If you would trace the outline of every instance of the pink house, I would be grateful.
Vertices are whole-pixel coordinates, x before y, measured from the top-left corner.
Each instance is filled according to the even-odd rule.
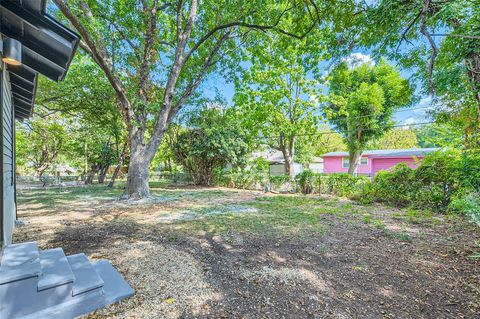
[[[412,149],[382,150],[372,150],[363,152],[359,165],[357,167],[357,173],[360,174],[374,176],[379,170],[387,170],[400,163],[405,163],[412,168],[416,168],[420,160],[428,154],[440,150],[437,148],[414,148]],[[324,163],[324,173],[347,173],[349,166],[349,159],[348,152],[332,152],[323,155]]]

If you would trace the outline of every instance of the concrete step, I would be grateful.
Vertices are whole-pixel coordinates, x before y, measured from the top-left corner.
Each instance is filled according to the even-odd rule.
[[[49,307],[31,314],[21,317],[21,319],[68,319],[77,317],[95,311],[121,299],[129,297],[133,295],[134,291],[122,277],[107,260],[103,260],[90,264],[96,273],[103,278],[104,284],[103,289],[92,291],[88,293],[83,293],[71,298],[69,301]],[[69,259],[71,255],[66,258]]]
[[[39,256],[42,273],[39,278],[38,285],[38,291],[52,288],[74,282],[75,278],[69,263],[65,254],[62,248],[57,248],[53,249],[45,250],[39,252]]]
[[[35,242],[10,245],[6,247],[0,261],[0,319],[6,318],[11,319],[25,318],[45,319],[57,318],[61,319],[72,318],[88,313],[124,298],[133,295],[133,290],[109,262],[104,260],[91,264],[85,254],[66,256],[61,248],[39,251],[38,246]]]
[[[39,258],[38,244],[35,242],[29,242],[25,243],[15,244],[5,246],[0,264],[0,285],[19,280],[21,280],[37,276],[41,274],[41,268]]]
[[[101,260],[96,262],[92,263],[92,265],[96,272],[98,273],[105,283],[103,287],[104,296],[106,305],[119,301],[119,300],[133,296],[134,291],[117,270],[113,267],[109,261],[105,260]]]
[[[72,296],[74,296],[91,291],[97,289],[104,287],[104,282],[102,279],[94,269],[85,254],[81,253],[74,255],[68,256],[67,259],[74,274],[75,278],[73,285],[72,292]]]

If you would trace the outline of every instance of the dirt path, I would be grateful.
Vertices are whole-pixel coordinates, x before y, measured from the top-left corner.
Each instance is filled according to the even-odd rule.
[[[73,198],[60,194],[53,205],[42,203],[36,194],[27,194],[19,207],[19,217],[28,222],[15,233],[17,241],[40,239],[41,247],[63,247],[67,254],[83,251],[92,259],[107,258],[118,268],[136,291],[135,297],[92,314],[89,318],[388,318],[477,318],[480,313],[480,262],[467,258],[476,251],[480,236],[478,228],[458,218],[454,219],[386,208],[380,205],[363,207],[344,200],[270,195],[255,192],[220,189],[162,189],[151,202],[131,204],[89,193]],[[298,225],[310,230],[312,223],[322,225],[306,233],[298,232]],[[254,215],[260,224],[251,224],[250,215]],[[301,214],[306,214],[305,220],[297,220]],[[288,210],[292,210],[290,215],[282,215]],[[270,219],[272,224],[262,225]]]

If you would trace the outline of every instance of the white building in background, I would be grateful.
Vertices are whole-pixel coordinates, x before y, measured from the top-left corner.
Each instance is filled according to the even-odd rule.
[[[282,152],[274,149],[270,149],[265,151],[253,152],[251,155],[250,159],[253,160],[257,158],[263,158],[267,160],[269,164],[269,172],[271,176],[280,176],[285,174],[285,161]],[[309,169],[316,173],[323,173],[323,158],[319,157],[313,157],[311,162],[306,165],[299,163],[294,162],[293,166],[294,174],[295,175],[302,173],[305,169]]]

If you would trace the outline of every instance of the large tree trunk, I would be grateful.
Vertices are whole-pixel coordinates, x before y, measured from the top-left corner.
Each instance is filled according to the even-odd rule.
[[[293,160],[290,156],[286,156],[288,157],[285,160],[285,174],[291,177],[295,176],[294,175],[294,164]]]
[[[98,171],[99,169],[99,165],[96,163],[92,165],[91,169],[87,178],[85,181],[85,183],[86,185],[93,184],[93,180],[95,175]]]
[[[150,164],[158,148],[158,145],[152,145],[144,146],[142,142],[144,138],[138,138],[142,134],[137,135],[133,134],[130,144],[131,148],[131,153],[128,171],[125,193],[125,197],[136,199],[147,197],[150,195],[148,181],[149,183],[149,172]],[[163,133],[161,137],[157,137],[160,141],[163,136]]]
[[[107,171],[108,171],[109,165],[104,165],[104,166],[100,168],[98,178],[98,183],[100,184],[104,183]]]
[[[285,175],[292,177],[294,177],[295,172],[294,171],[294,156],[295,142],[295,138],[292,134],[288,139],[287,143],[285,143],[285,138],[282,136],[280,139],[280,149],[283,155],[284,159],[285,165],[284,164]],[[286,144],[288,144],[288,149],[287,146]]]
[[[111,179],[108,185],[110,188],[114,186],[115,181],[118,176],[118,174],[123,164],[123,161],[118,164],[117,165],[115,169]]]
[[[357,170],[358,164],[360,158],[360,154],[361,152],[357,150],[353,151],[350,151],[349,154],[349,166],[348,173],[352,175],[356,175],[357,174]]]
[[[128,169],[128,173],[125,194],[128,198],[132,198],[137,199],[147,197],[150,195],[148,183],[149,179],[149,171],[150,161],[149,161],[142,157],[134,156],[136,157],[131,157]]]

